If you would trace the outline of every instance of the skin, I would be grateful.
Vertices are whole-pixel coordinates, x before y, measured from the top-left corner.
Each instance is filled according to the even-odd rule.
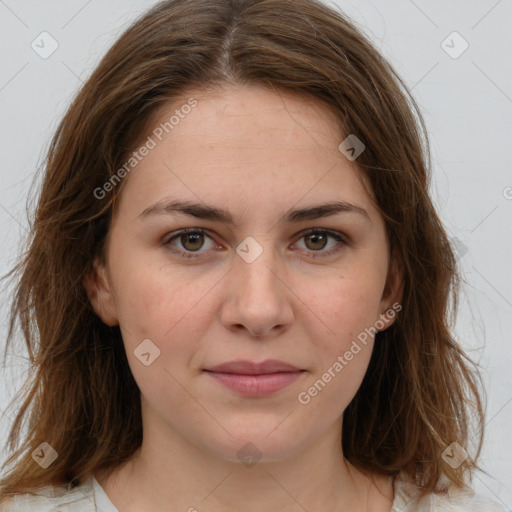
[[[390,259],[384,221],[372,203],[357,168],[337,148],[345,136],[332,112],[322,102],[257,86],[228,86],[214,90],[193,90],[158,113],[153,126],[163,122],[192,96],[199,102],[125,179],[107,239],[105,264],[98,263],[85,284],[94,309],[107,325],[120,325],[129,364],[141,392],[144,439],[136,459],[119,467],[109,479],[95,475],[114,505],[124,512],[147,510],[229,512],[236,510],[293,512],[301,510],[390,511],[394,495],[391,478],[361,473],[344,459],[340,442],[343,412],[359,388],[368,366],[374,341],[370,336],[367,344],[306,406],[298,402],[297,395],[311,387],[350,347],[357,335],[376,323],[402,297],[401,274],[395,259],[388,273]],[[217,383],[202,369],[237,358],[261,361],[271,358],[283,360],[305,370],[297,381],[271,395],[257,398],[241,395]],[[169,198],[205,203],[229,210],[236,223],[232,226],[221,221],[200,219],[180,213],[139,216],[146,208]],[[278,221],[289,210],[332,201],[347,201],[365,209],[369,218],[353,212],[293,223]],[[264,251],[250,264],[236,253],[237,247],[250,235]],[[159,348],[160,356],[146,367],[133,352],[147,338]],[[241,463],[236,453],[250,441],[262,456],[252,468]],[[302,234],[310,228],[329,229],[346,236],[347,245],[329,237],[324,241]],[[205,238],[172,237],[183,228],[205,228]],[[340,251],[325,257],[321,255],[333,248]],[[190,260],[181,256],[186,252],[197,255]],[[382,331],[394,321],[388,316]]]

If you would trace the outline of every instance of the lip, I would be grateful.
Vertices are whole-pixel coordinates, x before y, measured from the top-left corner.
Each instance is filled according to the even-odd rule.
[[[259,363],[242,360],[238,360],[221,364],[205,370],[206,374],[210,376],[218,382],[232,390],[241,394],[254,397],[260,397],[269,395],[278,391],[288,386],[300,378],[305,371],[285,362],[277,360],[269,360]]]
[[[257,375],[287,372],[300,372],[301,369],[288,363],[274,359],[271,359],[258,363],[247,360],[235,360],[217,365],[205,370],[218,373],[227,373],[245,375]]]

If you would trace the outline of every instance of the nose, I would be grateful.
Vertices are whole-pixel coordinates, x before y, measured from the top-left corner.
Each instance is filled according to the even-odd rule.
[[[221,312],[221,320],[225,328],[238,333],[242,330],[246,330],[252,336],[262,338],[273,337],[281,333],[291,325],[293,320],[293,299],[294,295],[289,285],[284,265],[274,257],[270,248],[264,248],[261,255],[251,262],[235,253],[233,260],[233,267],[226,277],[224,283],[224,294]]]

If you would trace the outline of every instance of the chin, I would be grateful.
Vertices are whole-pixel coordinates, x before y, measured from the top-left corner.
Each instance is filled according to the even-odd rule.
[[[303,445],[297,442],[296,437],[289,435],[283,432],[278,433],[275,431],[269,435],[272,429],[266,430],[260,430],[253,429],[253,431],[246,431],[246,435],[235,435],[232,431],[233,437],[224,438],[221,443],[216,443],[211,439],[205,448],[217,457],[225,461],[240,464],[249,468],[257,464],[283,461],[291,457],[300,451]]]

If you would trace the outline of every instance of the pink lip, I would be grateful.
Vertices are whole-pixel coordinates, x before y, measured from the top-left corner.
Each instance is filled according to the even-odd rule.
[[[208,371],[223,373],[229,373],[251,375],[257,375],[273,373],[290,372],[298,372],[302,370],[288,363],[278,360],[270,359],[259,363],[246,360],[236,360],[220,364],[206,369]]]
[[[268,360],[261,363],[254,363],[250,361],[238,360],[215,366],[206,370],[208,374],[220,383],[237,392],[254,397],[263,396],[273,393],[289,385],[298,379],[304,371],[290,364],[275,360]]]

